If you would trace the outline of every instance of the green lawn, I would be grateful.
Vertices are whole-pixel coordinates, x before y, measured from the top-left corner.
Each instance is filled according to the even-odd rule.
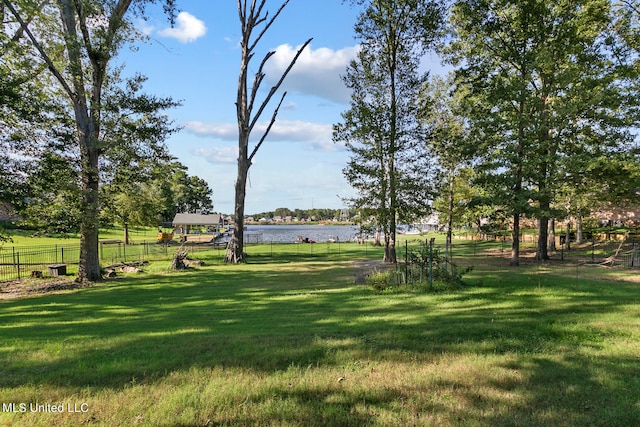
[[[68,244],[80,243],[80,234],[67,234],[58,236],[44,235],[40,235],[34,231],[24,230],[7,230],[6,233],[13,241],[4,244],[8,246],[31,246],[35,245],[40,246],[45,245]],[[137,227],[129,230],[130,239],[135,243],[146,242],[155,242],[157,237],[158,229],[153,227]],[[101,229],[99,235],[99,240],[124,240],[124,230],[120,227],[114,227],[109,229]]]
[[[570,426],[640,426],[640,304],[636,271],[607,270],[597,267],[564,270],[564,266],[508,268],[506,260],[494,260],[464,276],[468,285],[458,292],[426,294],[410,290],[383,294],[354,283],[354,259],[379,257],[374,249],[344,243],[340,253],[273,254],[271,246],[249,247],[250,264],[234,266],[221,264],[218,251],[197,254],[208,264],[188,272],[166,272],[167,261],[151,263],[147,272],[107,281],[90,288],[0,302],[0,426],[98,425],[109,426],[297,425]],[[64,412],[31,412],[30,405],[63,405]]]

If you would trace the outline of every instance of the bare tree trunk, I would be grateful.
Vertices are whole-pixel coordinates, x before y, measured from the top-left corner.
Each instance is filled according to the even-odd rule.
[[[82,206],[83,210],[81,224],[80,258],[79,263],[77,280],[83,283],[101,280],[101,275],[98,250],[99,240],[98,219],[99,215],[98,188],[99,184],[98,163],[98,155],[97,150],[88,143],[89,147],[81,149],[81,153],[85,154],[81,156],[82,168]],[[88,144],[85,140],[84,144]]]
[[[451,253],[452,245],[452,238],[453,218],[454,196],[454,172],[453,167],[450,171],[449,175],[448,208],[447,226],[446,245],[447,249],[450,256],[449,261],[452,262],[452,251]]]
[[[244,251],[244,218],[246,191],[246,183],[248,172],[248,167],[247,163],[242,161],[242,154],[238,160],[238,176],[235,185],[234,225],[233,235],[228,247],[225,262],[230,263],[238,263],[246,261]]]
[[[388,240],[385,236],[385,244],[384,261],[390,263],[397,263],[397,257],[395,245],[396,241],[395,236],[395,226],[393,231],[390,231]]]
[[[545,217],[539,218],[539,236],[536,251],[536,260],[543,261],[549,259],[548,252],[548,237],[549,223],[549,219]]]
[[[513,266],[519,266],[519,261],[520,235],[520,214],[516,213],[513,217],[512,241],[512,245],[510,265]]]
[[[102,88],[108,57],[98,59],[98,55],[91,58],[91,90],[89,103],[84,87],[85,75],[80,47],[75,29],[76,22],[74,6],[67,0],[62,0],[61,5],[61,15],[67,36],[66,40],[74,91],[71,100],[73,104],[80,148],[82,189],[82,208],[80,256],[77,280],[83,283],[101,280],[98,246],[99,242],[98,220],[99,216],[99,132]],[[84,48],[90,50],[90,45]]]
[[[551,217],[549,224],[549,235],[548,250],[551,251],[556,251],[555,232],[555,219]]]
[[[384,261],[393,264],[397,263],[397,256],[395,246],[396,243],[397,227],[396,223],[397,219],[397,205],[396,201],[397,195],[395,173],[395,157],[392,152],[389,159],[389,206],[390,204],[389,214],[387,217],[388,225],[387,227],[388,233],[385,234],[385,246]]]
[[[576,243],[578,244],[583,243],[584,239],[583,234],[583,219],[581,214],[577,212],[576,217]]]
[[[536,249],[536,259],[539,261],[547,261],[549,258],[549,253],[547,252],[549,236],[549,212],[551,205],[551,198],[548,187],[549,171],[549,165],[545,159],[540,163],[538,190],[540,194],[540,216],[538,226],[538,245]],[[543,151],[541,154],[543,158],[549,155],[549,130],[545,128],[540,133],[539,141]],[[546,111],[543,117],[548,120]],[[544,104],[546,109],[546,100]]]
[[[129,229],[128,222],[124,222],[124,243],[125,245],[129,245],[130,244],[129,233]]]
[[[274,51],[267,53],[260,64],[254,78],[253,85],[249,92],[248,75],[249,64],[254,54],[253,49],[287,4],[289,0],[285,0],[273,16],[269,17],[268,11],[263,15],[265,0],[257,1],[252,1],[249,7],[246,1],[238,0],[237,4],[242,33],[241,46],[241,58],[236,105],[239,135],[238,140],[239,148],[237,177],[235,186],[234,225],[233,235],[224,262],[233,263],[245,262],[245,255],[243,250],[244,242],[244,218],[247,176],[253,158],[264,141],[276,119],[277,113],[287,92],[282,97],[272,116],[270,123],[257,144],[249,155],[249,141],[251,132],[267,105],[286,77],[302,52],[311,41],[310,39],[299,49],[280,79],[270,90],[254,115],[253,110],[259,88],[265,76],[263,69],[270,57],[274,55]],[[252,34],[261,24],[265,24],[256,37],[252,39]]]

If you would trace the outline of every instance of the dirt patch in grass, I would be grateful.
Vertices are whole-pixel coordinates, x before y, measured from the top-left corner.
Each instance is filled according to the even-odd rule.
[[[364,284],[367,276],[376,271],[385,271],[391,268],[396,268],[396,265],[394,264],[387,263],[381,260],[365,260],[363,261],[358,261],[354,263],[354,280],[356,284]]]
[[[74,281],[67,278],[45,279],[30,279],[15,280],[10,282],[0,283],[0,300],[10,300],[32,295],[46,294],[55,292],[66,291],[85,287],[89,286]]]

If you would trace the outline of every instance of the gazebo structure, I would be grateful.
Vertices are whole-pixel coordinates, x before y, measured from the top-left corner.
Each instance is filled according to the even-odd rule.
[[[221,215],[217,214],[201,215],[203,214],[177,213],[172,222],[173,229],[169,232],[164,232],[159,229],[158,238],[158,242],[163,243],[172,241],[176,233],[180,235],[181,242],[188,241],[203,242],[210,241],[219,236],[223,225]]]
[[[201,215],[203,214],[177,213],[172,222],[175,231],[178,231],[181,235],[196,234],[202,234],[202,228],[205,228],[206,232],[214,234],[213,233],[219,232],[222,225],[221,222],[221,215],[217,214]]]

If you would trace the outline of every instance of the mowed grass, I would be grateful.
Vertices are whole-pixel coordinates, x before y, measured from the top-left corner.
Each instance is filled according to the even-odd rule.
[[[339,254],[277,255],[270,246],[251,248],[249,265],[222,265],[217,251],[196,255],[208,264],[188,272],[166,272],[167,262],[153,263],[145,273],[107,281],[90,288],[0,302],[0,424],[4,426],[96,425],[111,426],[298,425],[312,426],[415,425],[452,426],[640,426],[640,305],[636,272],[589,267],[580,271],[559,266],[508,268],[505,260],[491,261],[493,267],[478,266],[465,277],[468,286],[455,292],[423,293],[408,289],[384,294],[354,283],[356,258],[379,257],[376,251],[344,243]],[[64,405],[64,412],[31,412],[29,404]],[[27,405],[25,413],[19,413],[21,403]]]
[[[12,239],[4,245],[8,246],[31,246],[80,244],[80,233],[59,235],[42,235],[34,231],[28,230],[5,230],[5,234]],[[157,237],[158,229],[154,227],[134,227],[129,230],[129,239],[135,243],[145,242],[155,242]],[[115,226],[108,229],[100,229],[99,236],[99,240],[124,240],[124,232],[121,227]]]

